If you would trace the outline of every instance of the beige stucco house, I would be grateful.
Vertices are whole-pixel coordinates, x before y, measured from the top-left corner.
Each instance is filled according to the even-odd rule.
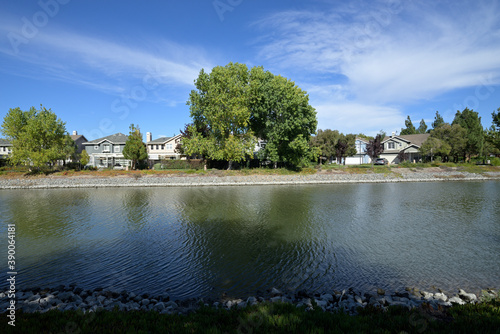
[[[393,134],[393,135],[384,138],[382,142],[384,146],[384,150],[382,154],[380,154],[380,158],[384,158],[388,160],[389,164],[397,163],[401,162],[397,158],[398,154],[402,151],[408,155],[408,160],[411,162],[417,162],[422,158],[418,150],[422,144],[429,136],[428,132],[427,134],[401,135],[397,136]]]
[[[181,139],[181,134],[171,137],[161,137],[152,141],[152,133],[147,131],[146,136],[146,141],[149,163],[153,165],[167,159],[185,159],[185,156],[179,153],[175,150]]]

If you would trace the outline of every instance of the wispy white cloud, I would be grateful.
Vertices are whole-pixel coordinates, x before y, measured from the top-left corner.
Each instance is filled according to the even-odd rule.
[[[42,73],[50,78],[81,85],[108,93],[121,93],[129,89],[131,85],[143,85],[142,80],[148,80],[149,84],[173,86],[192,86],[201,68],[210,66],[210,62],[204,57],[204,51],[200,48],[178,44],[160,39],[153,42],[143,41],[127,45],[77,33],[66,32],[62,29],[51,29],[47,28],[41,31],[14,55],[7,45],[3,45],[0,49],[0,53],[11,56],[12,61],[22,62],[36,70],[26,71],[18,74],[28,76],[36,76]],[[0,33],[4,35],[15,30],[5,24],[0,26]]]
[[[342,83],[331,80],[323,80],[325,85],[340,85],[336,91],[343,93],[328,95],[309,90],[312,99],[319,103],[325,120],[328,112],[336,113],[340,104],[353,112],[353,117],[374,119],[373,111],[381,113],[376,120],[385,119],[384,115],[401,116],[393,106],[432,98],[457,89],[482,85],[486,80],[491,84],[500,84],[500,13],[497,2],[441,1],[400,1],[392,0],[375,2],[359,1],[351,3],[330,2],[328,10],[321,11],[293,11],[277,13],[254,24],[263,34],[255,43],[260,58],[276,67],[294,69],[298,75],[313,76],[328,74],[345,77]],[[366,111],[366,115],[358,114]]]

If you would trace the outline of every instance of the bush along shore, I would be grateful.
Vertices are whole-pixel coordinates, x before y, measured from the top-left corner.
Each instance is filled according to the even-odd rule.
[[[434,293],[412,289],[401,292],[387,293],[381,289],[371,293],[359,293],[352,289],[319,294],[311,294],[305,291],[299,291],[293,294],[286,294],[273,287],[266,296],[249,297],[244,299],[221,298],[217,301],[200,299],[171,300],[168,293],[155,296],[124,291],[103,290],[99,288],[87,290],[71,285],[48,289],[38,288],[16,292],[16,326],[7,326],[5,321],[0,324],[0,331],[7,332],[18,330],[25,332],[68,332],[68,325],[71,331],[80,333],[109,332],[190,332],[237,333],[264,332],[268,333],[313,332],[396,332],[421,333],[427,330],[431,332],[469,332],[495,333],[500,327],[500,302],[498,290],[492,289],[483,290],[481,296],[461,290],[452,296],[441,292]],[[0,293],[1,308],[5,313],[9,304],[6,293]]]

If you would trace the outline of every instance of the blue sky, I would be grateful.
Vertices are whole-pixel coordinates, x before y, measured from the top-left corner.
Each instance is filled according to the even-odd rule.
[[[491,126],[491,113],[500,107],[500,5],[498,1],[440,1],[392,0],[388,1],[292,0],[262,1],[258,0],[96,1],[61,0],[17,1],[0,0],[0,115],[2,119],[10,108],[19,107],[24,110],[41,105],[51,109],[64,121],[69,132],[76,130],[90,140],[119,132],[127,134],[130,123],[138,124],[143,133],[152,132],[154,138],[174,135],[190,121],[187,99],[200,70],[233,62],[245,63],[250,67],[260,65],[273,73],[287,77],[309,93],[310,103],[318,113],[318,128],[374,135],[382,129],[388,133],[400,131],[408,114],[416,127],[422,118],[430,125],[437,110],[450,123],[456,111],[468,107],[478,111],[485,127]]]

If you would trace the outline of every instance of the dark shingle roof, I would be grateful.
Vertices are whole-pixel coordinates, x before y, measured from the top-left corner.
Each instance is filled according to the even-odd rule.
[[[171,139],[173,137],[162,137],[158,138],[147,143],[150,144],[163,144]]]
[[[396,137],[404,140],[419,147],[421,146],[430,135],[431,134],[426,133],[426,134],[403,135],[395,136]],[[382,142],[384,142],[392,138],[390,137],[385,137]]]
[[[12,146],[12,144],[8,140],[0,138],[0,146]]]
[[[84,143],[85,145],[96,144],[106,140],[114,144],[125,144],[128,138],[128,136],[121,133],[118,133],[90,141],[86,143]]]
[[[83,137],[86,142],[88,140],[82,135],[70,135],[71,138],[75,141],[76,141],[82,137]]]

